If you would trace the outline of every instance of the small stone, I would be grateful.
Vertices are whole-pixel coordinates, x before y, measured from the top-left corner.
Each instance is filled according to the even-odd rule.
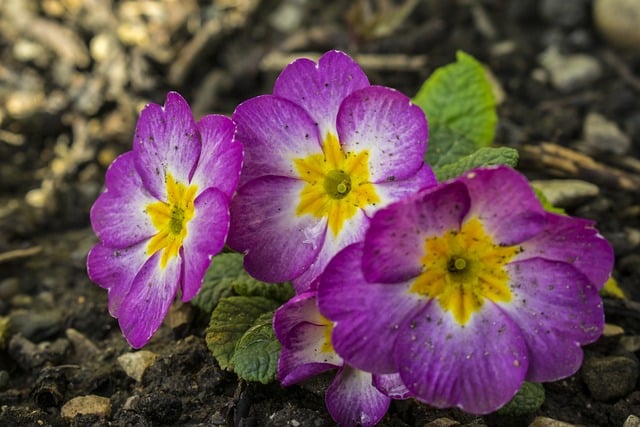
[[[441,417],[429,422],[424,425],[424,427],[444,427],[459,426],[460,424],[459,422],[445,417]]]
[[[640,44],[640,2],[637,0],[595,0],[593,4],[593,17],[597,29],[612,45],[623,48],[636,49]]]
[[[556,179],[552,180],[534,180],[531,183],[535,188],[542,192],[546,199],[553,205],[557,207],[566,208],[573,207],[578,205],[585,201],[595,197],[599,194],[599,190],[598,186],[586,181],[571,179]]]
[[[620,326],[608,323],[605,323],[604,326],[602,335],[605,337],[610,338],[615,337],[619,337],[624,334],[624,329]]]
[[[139,382],[141,381],[145,371],[149,367],[154,363],[158,356],[154,352],[143,350],[124,354],[118,357],[118,362],[127,375]]]
[[[561,1],[555,0],[543,0],[539,2],[539,12],[543,20],[550,24],[566,27],[572,27],[582,23],[586,20],[587,14],[587,2],[584,0],[565,0]]]
[[[620,338],[619,342],[619,346],[626,352],[630,353],[634,353],[640,350],[640,336],[636,335],[631,335],[629,336],[624,336]]]
[[[582,368],[582,377],[588,388],[590,393],[595,400],[602,401],[608,401],[626,396],[634,390],[638,378],[639,370],[638,361],[626,356],[608,356],[604,357],[596,357],[586,360]]]
[[[631,141],[629,137],[620,130],[616,123],[597,113],[588,113],[585,119],[583,127],[583,133],[584,141],[581,147],[586,149],[587,153],[610,153],[622,155],[628,152],[631,146]]]
[[[548,417],[538,416],[530,423],[528,427],[573,427],[576,425],[561,421]]]
[[[0,390],[4,389],[7,385],[9,381],[10,376],[8,372],[5,370],[0,370]]]
[[[79,396],[72,399],[63,405],[61,409],[61,416],[65,419],[69,421],[73,419],[78,415],[94,415],[102,419],[108,418],[111,414],[111,403],[109,398],[93,395],[88,395],[86,396]]]
[[[550,47],[540,55],[539,61],[549,74],[552,85],[558,90],[562,92],[569,92],[587,87],[593,84],[602,74],[602,68],[600,64],[594,57],[584,54],[578,54],[564,55],[560,53],[556,47]]]
[[[640,427],[640,417],[637,416],[632,414],[628,416],[623,425],[623,427]]]

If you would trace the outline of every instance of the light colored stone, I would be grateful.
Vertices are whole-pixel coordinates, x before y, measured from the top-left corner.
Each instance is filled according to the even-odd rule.
[[[575,427],[575,425],[573,424],[561,421],[548,417],[538,416],[530,423],[528,427]]]
[[[61,416],[65,419],[70,421],[78,415],[95,415],[103,419],[110,417],[111,413],[111,403],[109,398],[93,395],[89,395],[85,396],[79,396],[72,399],[63,405],[61,409]]]
[[[640,427],[640,417],[639,417],[635,415],[629,415],[627,419],[625,421],[623,425],[623,427]]]
[[[628,152],[631,146],[631,139],[624,133],[620,129],[615,122],[609,120],[603,116],[597,113],[588,113],[585,119],[583,127],[583,134],[584,140],[583,147],[591,152],[610,153],[622,155]]]
[[[459,422],[451,419],[450,418],[442,417],[443,418],[438,418],[425,424],[424,427],[448,427],[459,426],[460,424]]]
[[[585,361],[581,371],[582,377],[591,395],[595,400],[602,401],[610,401],[624,397],[634,390],[639,374],[639,364],[637,360],[624,356],[606,356],[604,357],[594,357]]]
[[[143,350],[124,354],[118,357],[118,362],[127,375],[139,382],[141,381],[145,371],[149,367],[154,363],[158,356],[154,352]]]
[[[561,92],[569,92],[589,86],[599,79],[602,74],[602,68],[598,60],[591,56],[584,54],[577,54],[565,55],[561,54],[557,48],[552,46],[540,55],[539,61],[549,74],[552,85]]]
[[[637,50],[640,45],[640,1],[636,0],[595,0],[593,4],[593,16],[595,24],[600,33],[612,44],[617,47],[633,49]]]
[[[599,193],[599,189],[596,185],[586,181],[571,179],[555,179],[551,180],[535,180],[531,181],[532,186],[542,192],[546,199],[554,206],[564,208],[575,206],[589,199],[596,197]]]

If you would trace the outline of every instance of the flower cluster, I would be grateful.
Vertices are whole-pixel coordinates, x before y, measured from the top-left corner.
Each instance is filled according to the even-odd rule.
[[[237,106],[231,119],[212,115],[195,122],[184,99],[170,92],[164,107],[151,104],[141,112],[132,150],[116,159],[107,172],[106,189],[90,211],[93,227],[100,240],[88,256],[88,273],[95,282],[109,291],[109,308],[132,347],[142,347],[158,329],[179,289],[183,302],[197,294],[210,259],[225,245],[245,254],[245,269],[255,278],[269,282],[292,281],[297,295],[276,311],[272,326],[282,346],[277,377],[285,387],[330,370],[337,370],[325,398],[329,414],[342,426],[373,426],[385,415],[392,399],[413,398],[436,407],[458,407],[473,414],[491,413],[509,401],[525,381],[547,382],[573,375],[582,363],[582,346],[598,339],[605,319],[599,291],[613,270],[613,250],[589,221],[545,211],[524,177],[507,166],[477,168],[449,181],[437,183],[431,168],[423,162],[429,133],[424,113],[404,95],[390,88],[371,85],[361,68],[346,54],[331,50],[316,62],[301,58],[285,68],[276,81],[273,94],[250,99]]]

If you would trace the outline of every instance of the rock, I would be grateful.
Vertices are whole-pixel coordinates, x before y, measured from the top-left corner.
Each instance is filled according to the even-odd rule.
[[[602,68],[599,62],[594,57],[584,54],[578,54],[564,55],[559,52],[557,48],[552,46],[540,55],[539,61],[549,74],[552,85],[558,90],[562,92],[569,92],[589,86],[599,79],[602,74]]]
[[[139,382],[141,381],[145,371],[149,367],[154,363],[158,356],[154,352],[143,350],[124,354],[118,357],[118,362],[127,375]]]
[[[547,417],[538,416],[530,423],[528,427],[574,427],[574,424],[572,424]]]
[[[539,14],[544,21],[550,24],[566,27],[572,27],[585,22],[587,15],[587,2],[584,0],[564,0],[560,1],[556,0],[543,0],[538,3]]]
[[[445,417],[441,417],[429,422],[424,425],[424,427],[448,427],[459,426],[460,424],[459,422]]]
[[[7,385],[9,381],[10,376],[8,372],[5,370],[0,370],[0,390],[3,390]]]
[[[609,120],[603,116],[597,113],[588,113],[584,121],[583,128],[583,136],[584,140],[580,147],[585,149],[586,153],[611,153],[619,155],[623,155],[627,153],[631,147],[631,139],[625,134],[620,129],[615,122]]]
[[[595,357],[585,361],[582,368],[582,377],[593,398],[599,401],[608,401],[626,396],[634,390],[638,378],[639,370],[639,365],[638,361],[626,356],[607,356],[605,357]]]
[[[43,310],[38,312],[34,312],[25,310],[16,311],[10,314],[11,323],[13,332],[21,334],[32,341],[37,342],[47,339],[58,334],[63,322],[63,314],[61,310],[54,309],[52,310]]]
[[[640,427],[640,417],[639,417],[635,415],[629,415],[627,419],[625,421],[623,425],[623,427]]]
[[[620,338],[619,344],[622,349],[626,352],[630,353],[634,353],[640,350],[640,336],[636,335],[627,335],[629,336],[624,336]]]
[[[564,208],[573,207],[580,204],[585,201],[595,197],[599,194],[599,190],[598,186],[586,181],[571,179],[558,179],[556,180],[537,180],[531,181],[531,185],[543,193],[546,199],[554,206]]]
[[[111,414],[111,403],[109,398],[93,395],[89,395],[85,396],[79,396],[72,399],[63,405],[61,409],[61,416],[68,421],[73,420],[78,415],[94,415],[101,419],[107,419]]]
[[[640,46],[640,2],[637,0],[595,0],[593,4],[593,18],[597,29],[612,45],[623,48],[636,49]]]

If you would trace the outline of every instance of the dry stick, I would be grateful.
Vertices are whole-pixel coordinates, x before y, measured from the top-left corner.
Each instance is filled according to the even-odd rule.
[[[628,65],[614,52],[607,49],[602,52],[602,56],[609,66],[611,66],[620,76],[624,81],[636,91],[640,92],[640,78],[636,77],[632,72]]]
[[[30,248],[18,249],[12,250],[0,253],[0,263],[6,262],[14,260],[28,257],[36,255],[42,251],[42,249],[40,246],[28,247]]]
[[[354,59],[363,68],[373,70],[419,71],[424,69],[427,63],[427,55],[387,54],[355,54]],[[277,50],[266,55],[262,60],[260,64],[260,70],[268,72],[280,71],[288,64],[301,57],[308,58],[316,61],[322,54],[315,52],[283,53]]]
[[[590,157],[570,149],[548,142],[544,142],[538,145],[524,145],[520,151],[520,162],[522,166],[543,170],[547,173],[563,176],[579,177],[603,185],[637,193],[640,193],[640,176],[631,174],[617,168],[608,166],[594,160]]]

